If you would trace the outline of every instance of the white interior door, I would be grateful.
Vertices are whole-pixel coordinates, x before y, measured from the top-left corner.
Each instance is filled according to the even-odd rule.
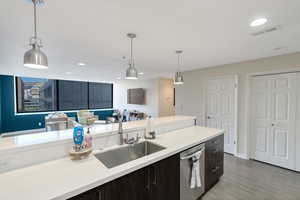
[[[271,123],[270,118],[270,108],[271,110],[270,101],[270,82],[268,78],[262,77],[254,77],[252,84],[253,91],[252,92],[252,110],[253,114],[252,119],[252,133],[253,133],[250,137],[252,140],[252,144],[254,144],[253,149],[254,159],[262,161],[268,161],[269,155],[270,154],[269,150],[270,130],[271,129],[270,125]]]
[[[296,132],[295,130],[296,138],[296,170],[300,172],[300,103],[298,103],[300,100],[300,87],[298,86],[300,82],[300,73],[297,73],[297,79],[296,83],[297,87],[297,104],[296,121]]]
[[[273,75],[267,76],[255,77],[252,84],[253,98],[252,100],[253,104],[253,124],[252,128],[254,149],[254,158],[258,160],[291,169],[295,169],[295,127],[296,105],[296,73],[290,73],[288,74]]]
[[[207,84],[206,97],[206,126],[212,128],[218,128],[220,127],[219,116],[219,106],[220,108],[219,102],[219,98],[220,94],[219,93],[219,89],[220,85],[218,80],[208,80]]]
[[[236,119],[237,115],[236,108],[237,102],[236,98],[237,96],[237,81],[235,76],[227,76],[229,77],[212,78],[207,81],[206,94],[206,125],[207,127],[223,129],[225,130],[224,139],[224,151],[231,154],[235,154],[236,148]]]

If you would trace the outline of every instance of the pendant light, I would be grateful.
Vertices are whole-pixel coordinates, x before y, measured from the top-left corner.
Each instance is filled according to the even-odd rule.
[[[183,76],[180,70],[180,55],[184,52],[181,50],[177,50],[176,53],[178,57],[178,70],[175,74],[174,84],[176,85],[180,85],[184,83]]]
[[[131,42],[131,55],[129,63],[129,67],[128,68],[126,71],[126,76],[125,78],[130,80],[134,80],[138,79],[138,72],[134,65],[133,52],[133,39],[136,38],[136,34],[132,33],[128,33],[127,36],[128,37],[130,38]]]
[[[47,57],[41,50],[42,44],[41,39],[37,37],[37,18],[36,9],[37,5],[43,4],[44,3],[43,0],[32,0],[34,7],[34,36],[30,39],[30,43],[31,49],[27,51],[24,55],[24,66],[29,68],[38,69],[47,69],[48,67],[48,61]]]

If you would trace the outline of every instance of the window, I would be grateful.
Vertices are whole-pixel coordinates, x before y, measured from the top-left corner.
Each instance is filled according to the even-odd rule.
[[[86,109],[96,109],[113,108],[113,84],[101,83],[93,83],[76,81],[58,80],[44,79],[36,78],[20,77],[16,77],[16,89],[17,111],[18,113],[39,112],[58,111],[62,111]]]
[[[89,83],[89,107],[90,109],[107,108],[112,108],[113,106],[113,86],[112,84],[98,83]]]
[[[88,83],[86,82],[72,81],[59,80],[58,83],[58,110],[62,111],[69,110],[73,110],[88,109]]]
[[[56,81],[54,80],[46,79],[32,78],[22,77],[18,77],[16,78],[17,98],[17,111],[21,113],[28,112],[36,112],[51,111],[55,111],[57,106],[56,103]]]

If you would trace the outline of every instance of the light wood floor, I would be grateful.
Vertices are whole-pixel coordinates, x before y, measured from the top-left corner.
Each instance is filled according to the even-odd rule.
[[[250,160],[244,160],[229,155],[225,155],[225,164],[224,175],[215,187],[210,190],[201,200],[300,200],[300,173],[287,170],[266,164]]]

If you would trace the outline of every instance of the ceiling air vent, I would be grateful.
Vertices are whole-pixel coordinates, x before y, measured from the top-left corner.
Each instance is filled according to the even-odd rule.
[[[257,36],[269,33],[276,31],[278,31],[280,28],[280,26],[273,26],[275,27],[270,27],[259,31],[257,32],[252,33],[253,36]]]

